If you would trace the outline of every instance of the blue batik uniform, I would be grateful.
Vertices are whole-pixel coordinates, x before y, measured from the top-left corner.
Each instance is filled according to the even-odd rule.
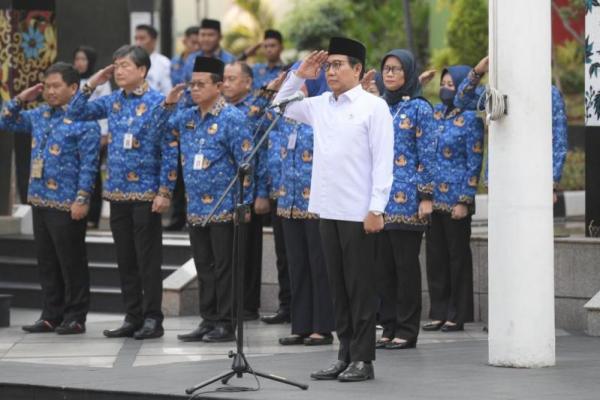
[[[279,121],[272,135],[273,145],[270,152],[271,166],[278,169],[273,175],[273,183],[277,188],[277,215],[284,218],[301,219],[317,219],[318,215],[308,212],[312,171],[313,149],[313,129],[308,125],[286,118]]]
[[[552,129],[553,169],[553,180],[555,188],[558,185],[562,176],[563,168],[566,158],[568,147],[568,141],[567,118],[566,109],[563,97],[557,87],[553,85],[552,88]]]
[[[242,163],[253,148],[252,136],[244,114],[234,107],[226,104],[224,98],[220,98],[203,118],[198,108],[190,108],[173,114],[169,121],[169,125],[180,134],[181,159],[187,202],[187,219],[189,224],[193,226],[204,224],[211,211],[237,172],[238,166]],[[212,223],[232,222],[237,191],[233,189],[210,221]],[[244,203],[251,203],[253,198],[253,187],[249,178],[244,184]]]
[[[268,126],[270,121],[264,117],[266,107],[269,105],[273,92],[265,90],[259,90],[255,95],[248,95],[234,106],[244,114],[247,118],[247,123],[253,137],[253,142],[255,146]],[[268,169],[268,154],[267,145],[264,145],[259,151],[256,157],[256,170],[254,174],[255,180],[255,197],[268,198],[270,190],[269,186]]]
[[[185,78],[184,69],[185,63],[187,58],[184,58],[182,53],[181,55],[177,55],[171,59],[171,79],[173,86],[182,83],[186,82]]]
[[[471,213],[474,213],[475,198],[483,159],[484,129],[482,120],[477,116],[475,111],[464,111],[456,107],[448,113],[448,107],[443,104],[439,104],[435,106],[433,117],[435,122],[435,130],[437,138],[435,182],[433,207],[435,211],[447,212],[451,213],[454,206],[460,203],[466,205]]]
[[[108,119],[108,141],[107,178],[104,186],[103,197],[109,201],[138,201],[151,202],[157,194],[170,199],[177,176],[177,165],[178,145],[177,138],[160,117],[165,111],[163,106],[164,96],[144,83],[139,89],[127,95],[122,89],[93,101],[88,101],[89,94],[84,91],[79,92],[71,102],[68,112],[69,118],[81,120]]]
[[[568,148],[568,143],[567,120],[565,104],[562,95],[556,86],[552,85],[552,124],[553,178],[555,188],[560,181]],[[485,88],[479,84],[481,78],[472,69],[466,78],[458,88],[457,94],[455,100],[455,106],[465,109],[473,109],[476,107],[481,110],[484,109],[484,101],[478,101],[485,92]],[[486,184],[487,182],[488,171],[486,167]]]
[[[421,98],[406,99],[390,106],[390,112],[394,118],[394,178],[389,201],[385,211],[385,219],[386,229],[394,228],[413,229],[424,229],[427,224],[427,219],[418,218],[419,201],[432,198],[434,182],[435,160],[435,134],[432,124],[432,107],[427,101]]]
[[[0,129],[18,133],[31,133],[31,161],[32,171],[38,159],[42,159],[41,176],[36,177],[34,172],[30,176],[27,202],[34,206],[69,211],[73,202],[77,196],[90,197],[99,167],[100,128],[97,122],[78,122],[67,117],[63,108],[55,108],[45,105],[27,111],[23,110],[19,101],[13,100],[5,103],[0,120]]]
[[[253,73],[253,84],[252,89],[257,90],[266,86],[270,82],[278,77],[283,70],[283,63],[280,62],[271,67],[266,63],[260,63],[253,65],[252,69]]]
[[[186,82],[191,80],[193,70],[196,57],[201,56],[205,56],[204,51],[200,50],[189,54],[187,58],[184,63],[183,70],[183,77]],[[222,49],[220,49],[213,57],[221,60],[224,64],[228,64],[232,63],[236,61],[236,57],[230,53]]]

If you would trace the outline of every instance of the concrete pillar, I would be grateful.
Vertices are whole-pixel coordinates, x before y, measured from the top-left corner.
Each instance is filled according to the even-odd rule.
[[[489,0],[490,42],[490,83],[508,97],[508,115],[490,125],[489,145],[489,363],[496,366],[532,368],[555,365],[554,290],[552,191],[551,112],[551,6],[549,0]]]

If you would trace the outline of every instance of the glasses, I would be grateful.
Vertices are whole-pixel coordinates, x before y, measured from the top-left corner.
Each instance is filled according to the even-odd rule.
[[[322,64],[322,69],[326,72],[327,72],[331,69],[336,72],[339,71],[339,70],[344,63],[348,63],[348,61],[338,60],[331,62],[326,62]]]
[[[191,81],[186,85],[191,89],[197,88],[199,89],[203,89],[207,86],[208,86],[213,83],[209,83],[200,81]]]
[[[396,75],[401,73],[402,71],[403,73],[403,68],[398,66],[384,66],[382,70],[383,74],[387,74],[391,73],[392,75]]]

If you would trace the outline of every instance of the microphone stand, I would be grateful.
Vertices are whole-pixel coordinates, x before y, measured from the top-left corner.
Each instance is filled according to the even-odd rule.
[[[244,353],[244,327],[243,323],[244,273],[243,263],[240,262],[245,252],[245,241],[240,239],[241,228],[247,224],[246,216],[251,215],[250,205],[243,204],[244,194],[244,179],[251,174],[252,170],[251,162],[254,158],[282,115],[284,110],[282,105],[277,115],[243,163],[238,168],[237,173],[214,206],[202,227],[206,227],[209,222],[223,202],[237,183],[237,199],[233,222],[234,226],[233,233],[233,255],[232,259],[233,275],[233,292],[235,297],[236,315],[236,351],[229,351],[229,358],[233,359],[231,370],[224,372],[194,386],[187,388],[185,391],[189,396],[198,390],[218,381],[227,384],[232,377],[242,378],[244,374],[249,374],[297,387],[303,390],[308,390],[308,385],[292,381],[280,376],[258,371],[252,369]]]

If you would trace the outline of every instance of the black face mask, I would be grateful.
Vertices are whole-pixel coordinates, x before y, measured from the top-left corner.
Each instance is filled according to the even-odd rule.
[[[442,102],[442,103],[448,107],[452,107],[454,106],[453,102],[457,91],[449,89],[445,87],[441,87],[440,90],[439,95]]]

